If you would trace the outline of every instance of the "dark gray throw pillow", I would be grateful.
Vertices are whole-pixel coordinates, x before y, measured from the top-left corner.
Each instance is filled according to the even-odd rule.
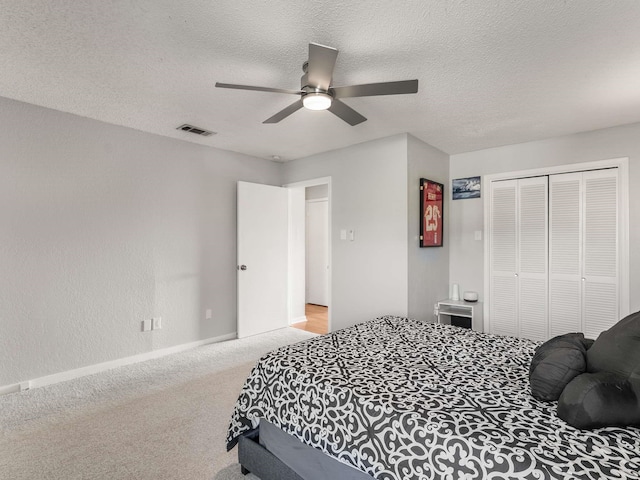
[[[558,399],[566,385],[577,376],[586,371],[586,346],[588,342],[582,333],[569,333],[551,339],[539,346],[536,350],[530,365],[529,378],[532,394],[536,399],[544,401],[554,401]]]
[[[599,372],[611,372],[629,380],[637,395],[640,396],[640,311],[624,318],[608,330],[601,333],[587,354],[587,371],[592,373]]]
[[[557,414],[562,420],[579,429],[593,429],[608,426],[627,426],[640,425],[640,404],[630,382],[625,378],[610,372],[601,372],[597,373],[585,373],[576,377],[566,386],[559,399]]]

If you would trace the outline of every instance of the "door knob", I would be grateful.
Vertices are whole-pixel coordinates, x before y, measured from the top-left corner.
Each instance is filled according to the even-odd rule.
[[[238,269],[243,271],[247,270],[247,266],[245,265],[240,265],[238,268]]]

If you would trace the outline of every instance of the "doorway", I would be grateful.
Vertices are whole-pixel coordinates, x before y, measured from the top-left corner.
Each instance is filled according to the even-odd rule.
[[[328,307],[328,206],[328,201],[326,197],[320,198],[309,198],[310,193],[323,186],[326,192],[326,185],[307,188],[305,238],[306,290],[306,304],[310,304]]]
[[[330,177],[326,177],[285,186],[291,190],[290,219],[290,304],[290,326],[320,334],[331,332],[330,298],[331,272],[330,238],[331,220]]]

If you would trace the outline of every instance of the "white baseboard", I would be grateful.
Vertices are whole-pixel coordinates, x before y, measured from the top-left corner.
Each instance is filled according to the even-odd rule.
[[[20,384],[12,384],[10,385],[0,386],[0,395],[3,395],[11,393],[19,392],[20,390]]]
[[[289,324],[292,325],[297,323],[301,323],[307,321],[307,320],[306,316],[300,316],[302,317],[297,317],[291,320]]]
[[[12,393],[62,382],[101,372],[115,368],[145,361],[188,350],[204,345],[238,338],[237,337],[237,332],[232,333],[197,341],[165,348],[115,360],[87,366],[25,381],[15,384],[0,386],[0,395]]]

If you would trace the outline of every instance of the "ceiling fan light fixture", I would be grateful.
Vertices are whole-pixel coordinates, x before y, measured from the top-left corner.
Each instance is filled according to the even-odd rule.
[[[310,92],[303,96],[302,100],[304,107],[310,110],[325,110],[330,107],[332,102],[332,98],[329,94],[321,92]]]

